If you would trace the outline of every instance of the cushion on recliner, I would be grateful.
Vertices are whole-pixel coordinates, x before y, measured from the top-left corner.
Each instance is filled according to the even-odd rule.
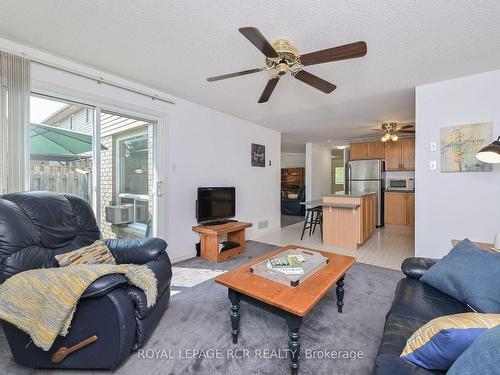
[[[56,259],[60,267],[63,267],[80,264],[111,264],[115,265],[116,261],[110,251],[102,241],[98,240],[92,244],[73,251],[55,256]]]
[[[490,313],[500,313],[500,279],[499,275],[500,265],[500,254],[483,250],[475,245],[467,238],[456,245],[445,257],[440,260],[425,273],[420,280],[421,281],[449,295],[462,302],[470,305],[479,312]]]

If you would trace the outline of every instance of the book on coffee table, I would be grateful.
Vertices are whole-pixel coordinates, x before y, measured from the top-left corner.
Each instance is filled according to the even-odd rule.
[[[328,263],[329,259],[318,252],[299,248],[286,250],[279,254],[251,266],[249,271],[257,276],[265,278],[288,286],[295,287],[316,273]]]
[[[307,260],[301,255],[289,255],[287,256],[280,256],[269,258],[266,263],[267,269],[290,275],[300,275],[304,274],[304,270],[301,264]]]

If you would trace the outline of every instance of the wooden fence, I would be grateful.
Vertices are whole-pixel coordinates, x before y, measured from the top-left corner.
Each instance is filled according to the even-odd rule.
[[[31,190],[40,190],[71,194],[76,195],[84,199],[88,202],[91,203],[92,181],[92,171],[90,167],[86,166],[59,166],[37,165],[31,165]]]

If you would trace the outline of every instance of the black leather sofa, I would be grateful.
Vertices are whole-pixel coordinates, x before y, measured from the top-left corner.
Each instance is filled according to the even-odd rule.
[[[402,271],[407,276],[399,281],[391,308],[386,317],[386,321],[383,335],[373,369],[373,375],[407,375],[412,374],[416,375],[443,374],[447,373],[440,371],[430,371],[403,360],[400,356],[406,344],[407,339],[420,327],[434,318],[441,316],[468,312],[472,311],[468,306],[430,286],[419,281],[424,272],[434,265],[437,260],[425,258],[408,258],[402,264]]]
[[[300,187],[297,193],[297,198],[292,199],[284,197],[281,198],[281,213],[284,215],[292,215],[305,216],[305,206],[300,203],[305,201],[305,187]]]
[[[126,240],[110,239],[105,241],[118,263],[144,264],[155,273],[158,283],[158,294],[156,305],[147,309],[146,298],[142,290],[128,284],[123,274],[107,275],[98,279],[87,288],[79,302],[67,337],[58,337],[48,353],[34,345],[29,336],[9,323],[1,321],[15,362],[26,367],[47,368],[109,369],[118,365],[129,353],[143,346],[167,307],[170,296],[171,266],[166,250],[166,242],[157,238]],[[43,192],[25,192],[0,196],[0,283],[20,272],[31,269],[57,267],[56,255],[74,250],[90,244],[100,238],[100,232],[91,207],[83,200],[72,195]],[[97,341],[71,354],[61,363],[53,363],[50,356],[61,347],[70,347],[93,335],[98,337]]]

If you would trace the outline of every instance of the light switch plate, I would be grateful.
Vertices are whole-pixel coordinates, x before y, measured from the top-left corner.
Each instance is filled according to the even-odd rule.
[[[430,151],[433,152],[437,151],[437,142],[430,142]]]
[[[437,161],[435,160],[431,160],[430,163],[429,167],[431,171],[432,170],[436,170],[437,168]]]

